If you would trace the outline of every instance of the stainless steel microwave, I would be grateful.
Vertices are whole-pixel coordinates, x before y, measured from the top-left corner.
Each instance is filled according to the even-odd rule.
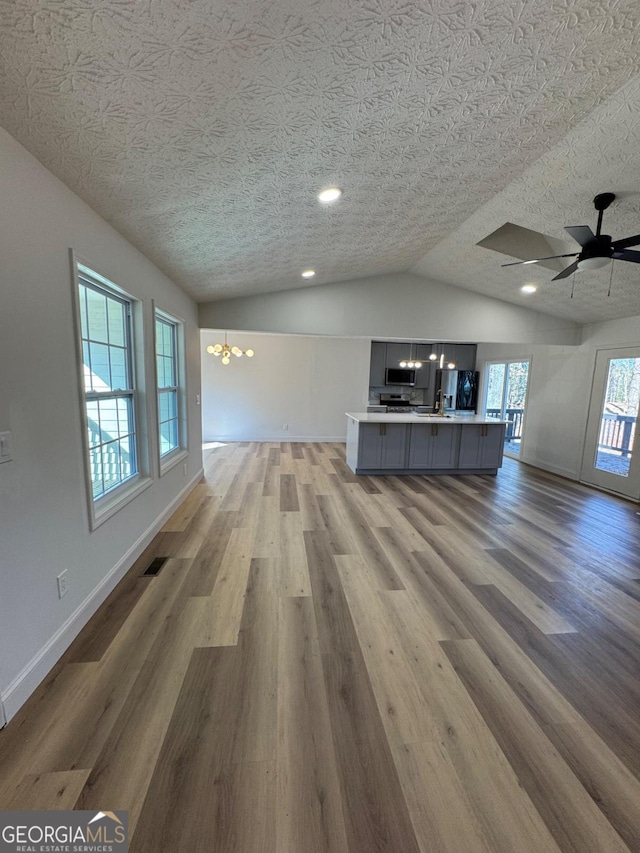
[[[385,385],[413,386],[415,385],[416,373],[415,369],[407,368],[386,368],[385,375]]]

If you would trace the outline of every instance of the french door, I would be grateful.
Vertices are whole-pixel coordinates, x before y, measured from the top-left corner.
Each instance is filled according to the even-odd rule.
[[[581,479],[585,482],[634,499],[640,498],[640,452],[635,452],[634,442],[636,437],[640,395],[640,347],[623,349],[601,350],[597,353],[587,425],[581,475]]]
[[[486,365],[485,416],[507,421],[504,443],[504,453],[516,456],[520,454],[524,428],[524,422],[529,373],[529,360],[522,360],[491,362]]]

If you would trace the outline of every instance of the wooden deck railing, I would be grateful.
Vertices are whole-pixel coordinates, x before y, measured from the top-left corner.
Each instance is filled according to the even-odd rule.
[[[633,443],[635,431],[636,417],[631,415],[622,415],[605,413],[602,417],[598,443],[599,449],[609,449],[619,451],[622,456],[630,456],[633,448]]]
[[[92,419],[88,417],[87,422],[89,431],[90,461],[91,480],[94,487],[94,494],[115,485],[130,477],[132,473],[132,460],[130,454],[123,449],[117,439],[105,431]]]
[[[604,414],[602,418],[598,443],[599,449],[619,451],[622,456],[630,456],[632,452],[637,418],[631,415],[609,414]],[[505,417],[507,424],[505,435],[505,441],[521,439],[523,422],[524,408],[505,408]],[[502,410],[495,408],[488,408],[486,412],[487,416],[501,418]]]
[[[507,420],[507,424],[505,432],[505,441],[517,440],[521,438],[522,432],[524,408],[505,408],[505,420]],[[499,418],[502,416],[502,410],[495,408],[488,408],[486,411],[487,416]]]

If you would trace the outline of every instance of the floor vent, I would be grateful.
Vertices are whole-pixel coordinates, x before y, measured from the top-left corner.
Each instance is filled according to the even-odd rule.
[[[166,557],[155,557],[147,569],[143,574],[146,575],[158,575],[168,558]]]

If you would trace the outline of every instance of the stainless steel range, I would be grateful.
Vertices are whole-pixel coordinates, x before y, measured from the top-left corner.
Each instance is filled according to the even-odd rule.
[[[380,394],[380,405],[387,406],[387,413],[397,413],[410,412],[414,408],[411,404],[409,394]]]

